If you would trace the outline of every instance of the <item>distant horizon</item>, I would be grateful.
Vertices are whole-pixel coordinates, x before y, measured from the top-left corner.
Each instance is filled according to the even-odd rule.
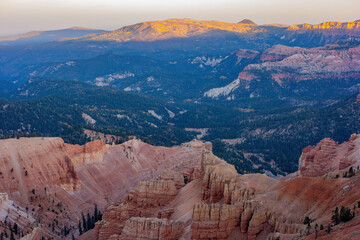
[[[329,21],[345,22],[360,19],[360,0],[354,0],[279,0],[154,0],[80,0],[0,0],[0,35],[12,35],[24,33],[31,31],[41,31],[70,28],[74,26],[82,26],[97,29],[112,30],[135,23],[174,18],[188,18],[198,20],[216,20],[226,22],[238,22],[244,19],[250,19],[259,24],[279,23],[288,25],[305,23],[314,24]]]
[[[232,23],[237,23],[245,19],[251,20],[252,21],[258,25],[278,24],[291,25],[306,24],[310,24],[314,25],[319,24],[326,22],[351,22],[355,21],[360,20],[360,15],[358,19],[348,20],[326,20],[319,22],[305,22],[307,21],[295,23],[272,22],[263,22],[259,23],[253,19],[247,18],[242,18],[235,22],[221,20],[215,19],[200,19],[184,17],[178,17],[162,19],[156,19],[136,22],[119,26],[119,27],[106,27],[101,28],[89,26],[83,26],[77,25],[67,26],[56,28],[52,28],[34,29],[21,32],[14,32],[2,33],[0,30],[0,37],[25,34],[31,32],[36,32],[63,30],[74,28],[81,28],[93,30],[98,30],[113,31],[120,28],[131,25],[133,25],[144,22],[158,21],[162,21],[176,18],[179,19],[191,19],[199,21],[216,21]]]

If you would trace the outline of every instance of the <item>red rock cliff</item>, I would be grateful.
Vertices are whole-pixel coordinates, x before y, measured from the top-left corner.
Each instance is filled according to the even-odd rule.
[[[301,156],[299,160],[299,171],[300,175],[312,177],[321,176],[325,174],[342,170],[349,168],[351,166],[357,167],[360,166],[360,161],[359,157],[360,153],[360,139],[359,135],[353,134],[350,138],[348,142],[346,142],[339,144],[332,140],[327,138],[322,140],[318,145],[314,146],[309,146],[304,149]]]

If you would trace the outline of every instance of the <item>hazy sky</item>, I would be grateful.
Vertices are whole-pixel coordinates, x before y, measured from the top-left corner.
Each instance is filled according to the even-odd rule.
[[[122,26],[150,20],[161,20],[171,18],[191,18],[201,20],[217,20],[231,22],[237,22],[245,18],[249,18],[259,24],[270,23],[283,23],[287,24],[302,23],[318,23],[330,20],[335,21],[352,21],[360,18],[360,0],[126,0],[7,0],[0,0],[0,35],[20,33],[35,30],[59,29],[77,26],[106,29],[116,29]]]

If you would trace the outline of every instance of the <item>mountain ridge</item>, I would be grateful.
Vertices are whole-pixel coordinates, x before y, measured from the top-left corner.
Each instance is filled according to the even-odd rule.
[[[158,21],[153,21],[143,22],[123,27],[108,33],[97,35],[91,35],[83,38],[90,40],[108,40],[117,41],[117,42],[134,40],[139,41],[149,41],[162,40],[177,37],[189,37],[207,33],[218,30],[239,33],[250,33],[264,31],[256,26],[248,23],[230,23],[211,20],[211,21],[175,18],[174,19],[170,19]]]
[[[284,25],[286,24],[268,24],[258,25],[251,20],[245,19],[237,23],[231,23],[213,20],[197,20],[186,18],[172,18],[174,19],[159,20],[143,22],[122,27],[113,31],[102,34],[93,34],[78,38],[84,40],[109,41],[121,42],[132,41],[150,41],[163,40],[171,38],[189,37],[196,36],[203,34],[207,34],[213,31],[225,31],[240,34],[248,34],[265,32],[269,31],[269,27],[278,28],[280,29],[285,28],[285,30],[290,32],[295,31],[316,30],[320,30],[324,31],[337,29],[338,30],[353,30],[349,32],[357,37],[360,26],[360,21],[346,22],[325,22],[320,24],[314,25],[303,23],[305,24]]]
[[[70,28],[50,30],[38,31],[32,31],[20,34],[10,35],[4,36],[0,36],[0,45],[6,45],[34,43],[43,43],[64,38],[71,38],[83,36],[88,34],[92,34],[105,32],[105,30],[82,27],[78,26],[75,26]]]
[[[311,31],[318,30],[322,30],[320,31],[329,30],[335,30],[333,29],[341,30],[339,29],[345,30],[343,29],[350,30],[359,30],[360,28],[360,20],[355,20],[357,21],[347,22],[341,22],[329,21],[318,24],[306,24],[308,23],[300,24],[295,24],[288,27],[288,30],[293,31],[300,31],[298,30],[306,31],[313,30]]]
[[[63,31],[92,31],[78,36],[64,36],[55,40],[71,40],[78,39],[85,40],[108,41],[124,42],[129,41],[150,41],[163,40],[171,38],[190,37],[208,33],[212,31],[226,31],[240,34],[244,34],[264,32],[268,31],[267,27],[284,28],[288,31],[292,32],[301,31],[301,32],[312,31],[330,32],[330,34],[335,34],[331,31],[343,31],[360,36],[360,20],[345,22],[328,21],[318,24],[310,24],[306,23],[289,25],[285,24],[263,24],[259,25],[248,19],[244,19],[237,23],[224,22],[215,20],[197,20],[186,18],[170,18],[172,19],[147,21],[129,25],[120,28],[113,31],[108,31],[97,29],[76,26],[64,29],[41,31],[31,31],[23,34],[4,36],[0,36],[0,42],[13,41],[18,41],[21,39],[32,38],[44,34]]]

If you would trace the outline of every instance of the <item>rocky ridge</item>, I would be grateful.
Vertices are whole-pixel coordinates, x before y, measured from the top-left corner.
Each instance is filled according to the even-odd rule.
[[[332,50],[321,48],[306,49],[295,47],[292,48],[284,46],[274,46],[263,53],[261,57],[264,63],[260,64],[248,65],[244,70],[245,73],[250,73],[255,70],[260,70],[270,73],[271,77],[280,85],[282,86],[292,81],[296,82],[306,80],[312,80],[317,78],[324,79],[335,76],[338,78],[345,79],[351,77],[356,78],[359,74],[360,68],[358,62],[360,58],[360,47],[356,47],[343,50]],[[246,74],[242,73],[239,78]]]
[[[360,22],[358,19],[357,21],[349,22],[326,22],[314,25],[308,24],[291,25],[288,28],[289,31],[320,31],[325,34],[333,35],[340,34],[348,34],[354,36],[360,36]]]
[[[305,148],[299,162],[299,171],[281,179],[273,179],[261,174],[238,175],[233,166],[216,157],[211,151],[211,145],[196,141],[184,144],[180,147],[167,148],[150,146],[138,140],[132,140],[120,145],[110,146],[100,142],[92,142],[85,146],[76,146],[65,144],[58,138],[6,140],[0,141],[0,145],[6,154],[1,155],[4,162],[15,156],[20,156],[21,162],[34,162],[49,159],[50,163],[58,161],[71,162],[79,182],[79,189],[68,189],[55,179],[56,173],[51,186],[45,184],[28,191],[29,196],[19,198],[19,194],[11,188],[3,188],[1,207],[5,209],[14,202],[20,208],[11,210],[9,216],[23,213],[21,226],[28,239],[35,239],[42,234],[56,239],[61,237],[45,227],[55,219],[61,223],[56,229],[67,226],[77,235],[76,225],[81,211],[88,211],[95,202],[104,210],[103,219],[96,224],[94,229],[80,236],[79,239],[194,239],[277,239],[291,239],[295,238],[307,239],[314,234],[315,224],[326,226],[331,223],[331,215],[335,207],[356,205],[360,198],[360,177],[356,170],[360,164],[357,160],[360,138],[354,134],[347,143],[339,144],[329,139],[322,140],[317,146]],[[329,239],[335,239],[343,229],[348,229],[346,235],[360,230],[358,211],[355,211],[355,218],[341,228],[334,226],[334,232],[328,235],[322,230],[318,232],[319,236],[325,236]],[[55,203],[62,203],[61,210],[65,210],[66,214],[60,214],[56,217],[43,209],[52,207],[47,202],[47,198],[54,199]],[[333,177],[352,167],[356,174],[350,178]],[[307,216],[313,219],[309,231],[302,222]],[[18,148],[12,149],[8,146],[11,141],[16,141]],[[46,157],[39,152],[42,147],[47,147]],[[40,217],[42,225],[34,229],[35,223]],[[31,207],[35,209],[30,215],[24,206]],[[37,171],[42,166],[33,164],[33,171]],[[30,144],[35,144],[36,148],[24,147]],[[27,155],[21,155],[20,150],[26,151]],[[32,156],[38,156],[38,160],[34,161]],[[37,183],[37,178],[28,178]],[[10,217],[10,221],[20,221]]]
[[[123,27],[119,29],[109,32],[97,34],[91,34],[78,38],[83,40],[108,41],[124,42],[131,41],[152,41],[163,40],[173,38],[180,38],[196,36],[203,34],[207,34],[213,31],[223,31],[235,33],[246,34],[269,32],[273,31],[268,27],[284,30],[283,33],[290,36],[294,33],[301,34],[311,31],[329,35],[360,36],[360,21],[348,22],[325,22],[317,25],[305,24],[292,25],[290,26],[282,24],[274,24],[256,25],[252,20],[245,19],[237,23],[232,23],[216,21],[203,21],[184,18],[185,19],[175,18],[159,21],[153,21],[143,22]]]
[[[118,199],[122,199],[127,192],[126,198],[136,198],[147,200],[147,195],[135,195],[129,191],[139,183],[140,189],[150,195],[158,189],[164,189],[161,201],[169,202],[184,183],[180,181],[180,176],[171,173],[184,172],[190,176],[192,173],[186,171],[197,166],[195,159],[200,159],[201,147],[197,142],[189,142],[186,146],[169,148],[151,146],[135,139],[119,145],[108,145],[100,141],[91,142],[82,146],[67,144],[60,138],[22,138],[18,139],[0,140],[0,160],[1,166],[0,185],[2,196],[9,196],[2,200],[0,212],[5,219],[12,224],[17,223],[22,234],[28,234],[29,239],[37,239],[40,234],[57,239],[64,237],[64,228],[72,233],[66,236],[71,238],[71,234],[79,235],[77,228],[78,221],[81,217],[81,213],[93,212],[95,203],[101,211],[105,205]],[[164,173],[163,177],[157,181],[143,182],[160,176]],[[169,214],[163,211],[163,215]]]
[[[236,98],[236,92],[256,92],[250,85],[257,81],[264,81],[264,79],[270,79],[276,85],[284,89],[296,90],[296,88],[301,83],[306,81],[316,83],[321,81],[325,82],[331,79],[337,79],[337,84],[352,85],[355,89],[357,80],[360,76],[360,48],[358,43],[353,46],[339,43],[337,44],[330,44],[323,47],[311,48],[291,47],[280,45],[276,45],[262,52],[258,52],[243,50],[236,51],[239,61],[245,58],[259,59],[259,63],[249,64],[239,73],[237,78],[229,84],[225,86],[211,89],[204,93],[204,97],[216,98],[223,97],[230,99]],[[348,91],[353,91],[351,85]],[[305,91],[304,88],[296,91]]]
[[[138,231],[138,223],[133,223],[132,227],[126,225],[134,219],[141,219],[141,225],[145,220],[151,225],[158,226],[158,221],[169,219],[184,227],[182,236],[174,239],[275,239],[279,237],[283,239],[291,239],[298,236],[302,239],[308,236],[306,227],[302,222],[306,216],[310,216],[318,226],[330,224],[332,211],[336,206],[353,206],[360,197],[359,184],[360,179],[357,175],[352,179],[342,179],[315,177],[304,177],[300,174],[286,177],[278,180],[259,174],[238,175],[233,167],[215,156],[209,150],[203,149],[201,156],[201,166],[197,169],[192,170],[192,179],[180,188],[179,192],[173,196],[173,200],[153,203],[153,198],[163,199],[160,189],[148,195],[148,200],[140,200],[142,197],[130,198],[125,198],[123,202],[110,205],[105,209],[105,219],[96,225],[96,239],[121,239],[132,236],[128,239],[142,238],[143,231]],[[178,217],[183,207],[176,199],[181,197],[187,188],[191,188],[200,183],[198,193],[199,197],[194,199],[189,197],[187,199],[192,207],[191,215],[183,213],[182,217]],[[149,192],[142,186],[150,186],[152,182],[138,184],[131,196],[139,196]],[[346,146],[353,144],[360,146],[357,140],[357,136],[353,135],[350,140],[354,143],[345,143],[342,149],[349,150]],[[337,144],[331,144],[330,140],[325,139],[319,145],[326,145],[328,149],[337,148]],[[333,152],[339,158],[344,151]],[[173,239],[162,235],[155,239]],[[141,211],[137,212],[132,208],[136,205]],[[328,197],[334,194],[338,194],[336,198]],[[356,166],[357,162],[352,162],[352,167]],[[117,223],[118,227],[108,227]],[[336,162],[336,158],[328,160]],[[318,154],[322,151],[317,148]],[[313,167],[316,172],[316,166],[308,166]],[[348,190],[351,183],[351,191]],[[287,209],[282,208],[287,205]],[[119,217],[122,213],[124,217]]]
[[[301,156],[299,160],[299,173],[301,176],[314,177],[322,176],[329,173],[337,172],[347,170],[352,166],[360,166],[359,153],[360,155],[360,138],[358,134],[353,134],[350,138],[348,142],[346,142],[339,144],[331,139],[327,138],[322,140],[315,146],[309,146],[304,149]]]
[[[134,41],[153,41],[173,38],[188,37],[195,36],[208,33],[212,31],[225,31],[237,33],[252,33],[264,31],[264,29],[260,28],[253,24],[248,22],[242,23],[229,23],[217,21],[201,21],[189,19],[169,19],[162,21],[154,21],[144,22],[128,26],[126,26],[114,31],[102,34],[94,35],[88,35],[85,39],[100,41],[115,41],[119,42]]]

